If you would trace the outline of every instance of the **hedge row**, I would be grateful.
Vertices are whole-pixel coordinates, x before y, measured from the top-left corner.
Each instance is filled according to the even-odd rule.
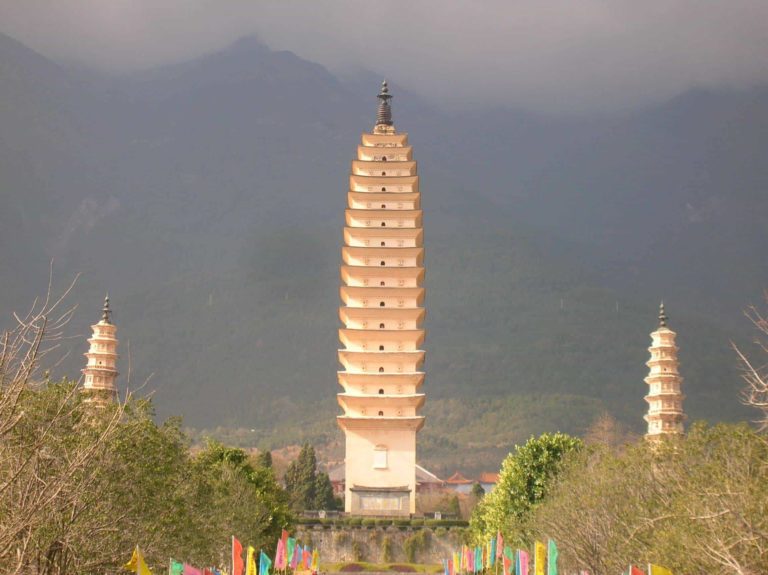
[[[429,519],[417,518],[413,519],[399,518],[394,519],[374,518],[350,517],[328,518],[309,518],[303,517],[298,519],[298,525],[317,525],[343,527],[363,527],[367,528],[378,527],[388,527],[393,526],[401,528],[420,528],[424,527],[431,528],[443,527],[447,528],[454,527],[468,527],[468,521],[449,519]]]

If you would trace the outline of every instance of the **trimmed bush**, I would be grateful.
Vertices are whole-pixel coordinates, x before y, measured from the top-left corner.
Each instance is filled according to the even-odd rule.
[[[361,519],[361,526],[366,527],[371,527],[376,525],[376,520],[372,518],[365,518]]]

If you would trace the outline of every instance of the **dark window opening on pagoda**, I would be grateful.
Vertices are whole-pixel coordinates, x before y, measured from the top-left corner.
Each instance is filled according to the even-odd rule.
[[[380,302],[380,307],[385,307],[385,302],[383,301]]]
[[[379,411],[378,414],[379,416],[383,416],[384,415],[383,411]]]
[[[385,324],[384,323],[380,323],[379,326],[380,329],[384,329],[385,328]]]
[[[381,244],[382,248],[383,247],[386,245],[384,241],[382,241]]]
[[[379,389],[378,393],[381,395],[385,394],[384,393],[384,390],[383,389]]]
[[[384,371],[384,367],[379,367],[379,373],[383,373]]]
[[[382,187],[381,190],[383,192],[385,192],[386,191],[386,187]]]
[[[386,172],[382,172],[381,174],[382,176],[386,176]]]
[[[381,227],[386,227],[386,222],[381,222]]]
[[[380,351],[384,351],[384,346],[382,345],[380,345],[379,348]]]
[[[385,266],[385,261],[381,261],[380,264],[381,266]]]
[[[383,156],[382,159],[382,161],[386,162],[387,161],[387,157],[385,156]]]
[[[386,208],[386,204],[381,204],[381,208]]]
[[[385,281],[381,280],[383,281],[380,281],[380,286],[385,286]]]

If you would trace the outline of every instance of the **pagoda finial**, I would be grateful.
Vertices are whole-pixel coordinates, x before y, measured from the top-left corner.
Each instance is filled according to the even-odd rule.
[[[667,327],[667,323],[668,317],[666,314],[664,305],[663,300],[662,300],[660,304],[659,313],[658,320],[659,318],[659,326],[662,327]]]
[[[384,80],[381,86],[381,90],[377,97],[378,97],[380,101],[377,113],[377,118],[376,125],[393,126],[391,107],[390,104],[391,97],[386,80]]]
[[[102,322],[110,324],[111,322],[111,314],[112,312],[110,306],[110,302],[108,292],[105,296],[103,309],[102,310]]]

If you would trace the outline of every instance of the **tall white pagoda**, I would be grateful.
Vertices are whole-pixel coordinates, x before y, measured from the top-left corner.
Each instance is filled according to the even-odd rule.
[[[684,399],[681,389],[683,380],[678,371],[679,362],[677,356],[678,348],[675,344],[676,333],[667,326],[668,319],[662,301],[660,308],[658,329],[651,333],[652,344],[649,348],[650,358],[646,364],[649,368],[649,374],[644,380],[649,386],[649,392],[645,399],[649,406],[645,419],[648,424],[646,439],[657,439],[667,435],[683,434],[686,416],[683,411],[682,403]]]
[[[424,340],[424,259],[422,216],[417,168],[406,133],[398,133],[393,125],[388,87],[385,81],[380,92],[376,125],[371,133],[364,133],[351,168],[342,253],[340,319],[344,327],[338,331],[342,346],[337,355],[344,370],[338,371],[338,380],[344,391],[336,396],[344,412],[337,420],[346,437],[345,478],[345,512],[357,515],[406,516],[415,512],[416,472],[416,434],[425,423],[420,411],[426,396],[419,392],[425,376],[422,370],[425,353],[421,348]]]
[[[118,374],[116,367],[117,351],[116,327],[112,322],[109,296],[107,295],[104,301],[101,321],[91,326],[93,334],[88,341],[90,345],[88,352],[84,354],[87,359],[86,367],[82,371],[84,378],[82,389],[87,397],[87,401],[100,405],[115,401],[117,397],[116,381]]]

